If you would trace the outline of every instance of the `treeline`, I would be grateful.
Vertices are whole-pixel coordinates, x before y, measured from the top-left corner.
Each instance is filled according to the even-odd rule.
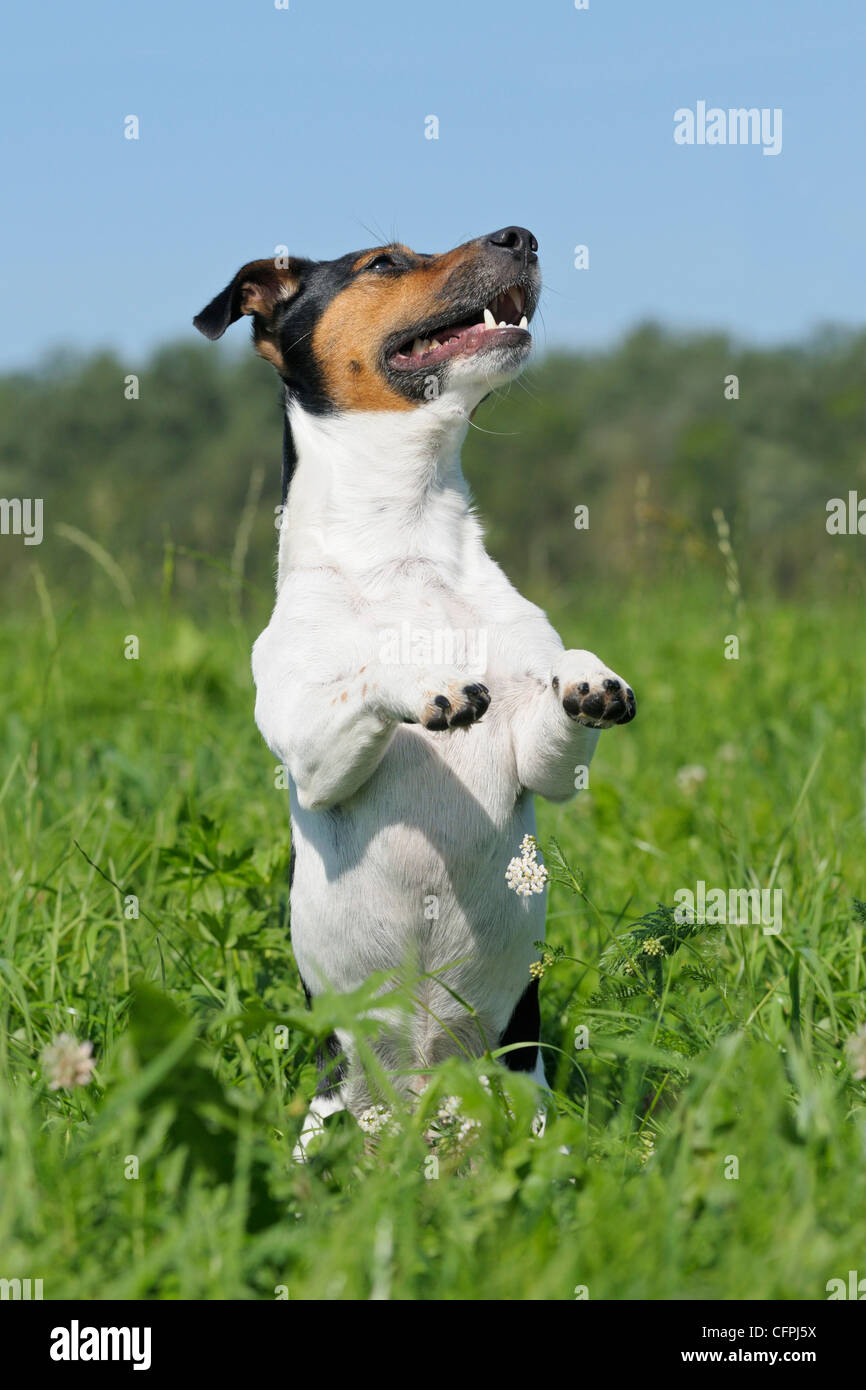
[[[464,456],[466,472],[485,520],[490,547],[516,581],[539,598],[568,585],[604,587],[673,576],[687,582],[693,567],[708,563],[726,568],[717,546],[718,512],[724,513],[743,581],[790,592],[819,584],[824,592],[862,584],[866,536],[829,536],[825,525],[829,498],[866,495],[866,333],[825,332],[798,346],[766,349],[741,346],[720,334],[676,335],[651,325],[638,328],[612,351],[549,356],[477,413]],[[43,580],[71,595],[98,600],[108,586],[131,589],[138,600],[170,578],[193,606],[224,602],[227,584],[237,605],[251,592],[271,592],[281,457],[279,385],[270,367],[253,356],[186,342],[165,347],[139,368],[109,354],[56,357],[37,370],[0,376],[0,498],[43,498],[43,543],[26,547],[22,536],[0,535],[0,577],[10,602],[28,603]]]

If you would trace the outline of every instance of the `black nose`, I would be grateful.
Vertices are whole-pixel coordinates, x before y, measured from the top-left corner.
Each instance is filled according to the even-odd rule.
[[[489,244],[503,250],[510,251],[516,259],[521,260],[524,265],[535,264],[537,260],[538,243],[535,237],[528,229],[517,226],[509,226],[495,232],[487,238]]]

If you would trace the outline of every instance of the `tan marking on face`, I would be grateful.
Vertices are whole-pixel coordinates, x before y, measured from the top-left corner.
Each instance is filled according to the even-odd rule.
[[[283,373],[285,369],[285,363],[276,338],[265,330],[261,333],[257,332],[254,339],[254,344],[256,352],[275,367],[279,373]]]
[[[378,255],[396,250],[411,258],[416,254],[410,248],[400,243],[390,243],[389,245],[378,248],[373,248],[364,252],[352,266],[353,271],[357,271],[374,261]]]
[[[380,362],[382,345],[397,329],[433,314],[446,281],[456,266],[472,259],[478,252],[470,245],[424,261],[396,276],[360,276],[332,300],[316,325],[310,342],[324,379],[327,392],[338,407],[351,410],[412,410],[420,403],[406,398],[385,379]],[[375,258],[376,251],[369,251],[355,265],[362,266]]]
[[[268,319],[278,303],[291,299],[297,292],[299,285],[298,275],[289,267],[277,267],[273,261],[263,260],[250,263],[239,272],[239,278],[243,277],[240,289],[240,313],[247,315],[256,314]]]
[[[297,292],[300,282],[297,274],[289,267],[278,267],[270,259],[250,263],[239,272],[240,286],[240,308],[242,314],[255,316],[254,343],[256,351],[280,372],[284,371],[285,365],[276,336],[270,332],[269,324],[278,305],[291,299]]]

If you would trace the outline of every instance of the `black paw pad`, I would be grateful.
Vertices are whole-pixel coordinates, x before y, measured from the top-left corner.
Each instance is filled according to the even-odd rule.
[[[477,722],[481,718],[488,708],[490,703],[490,695],[487,687],[479,683],[466,685],[461,692],[467,702],[455,712],[450,721],[451,727],[461,727]]]
[[[636,704],[633,692],[616,679],[606,678],[599,687],[592,690],[588,682],[580,682],[568,688],[562,702],[565,713],[589,727],[608,727],[612,725],[629,723],[635,716]]]
[[[421,721],[428,730],[437,732],[452,728],[469,726],[479,721],[490,705],[490,695],[487,687],[479,683],[472,683],[460,688],[460,699],[452,693],[452,699],[440,694],[431,698],[428,716]]]
[[[619,724],[626,724],[635,718],[636,714],[636,700],[633,691],[626,686],[624,699],[625,701],[625,713],[615,721]]]
[[[436,711],[423,721],[426,728],[431,731],[445,731],[449,726],[449,718],[452,708],[451,702],[443,695],[436,695],[430,703]]]

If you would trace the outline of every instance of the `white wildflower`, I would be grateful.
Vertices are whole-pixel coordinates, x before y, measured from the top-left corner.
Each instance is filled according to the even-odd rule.
[[[510,861],[505,875],[508,886],[520,896],[543,892],[548,878],[548,871],[546,866],[537,862],[538,846],[534,836],[528,834],[523,837],[520,848],[521,854]]]
[[[364,1110],[358,1117],[359,1126],[366,1134],[375,1135],[385,1132],[393,1133],[397,1128],[392,1112],[382,1104],[376,1104]]]
[[[462,1098],[458,1096],[451,1096],[445,1098],[438,1109],[437,1118],[444,1122],[451,1122],[459,1116],[459,1110],[462,1103]]]
[[[89,1040],[79,1044],[77,1038],[63,1032],[42,1052],[42,1063],[51,1091],[63,1088],[69,1089],[77,1085],[87,1085],[91,1080],[95,1063],[92,1057],[93,1045]]]
[[[689,793],[693,791],[707,779],[707,769],[701,765],[686,765],[678,769],[675,780],[678,787],[681,791]]]
[[[441,1143],[446,1140],[449,1145],[459,1147],[466,1144],[482,1126],[479,1120],[461,1114],[462,1096],[450,1096],[443,1099],[438,1108],[435,1119],[427,1131],[426,1136],[429,1143]],[[485,1078],[488,1085],[490,1080]]]
[[[850,1035],[846,1041],[846,1055],[855,1080],[866,1080],[866,1024],[863,1024],[856,1032]]]
[[[643,953],[649,956],[657,956],[663,954],[664,950],[663,942],[658,937],[648,937],[644,942],[642,948]]]
[[[638,1135],[638,1140],[641,1147],[638,1153],[639,1160],[642,1165],[646,1164],[655,1154],[655,1137],[652,1132],[648,1131]]]

